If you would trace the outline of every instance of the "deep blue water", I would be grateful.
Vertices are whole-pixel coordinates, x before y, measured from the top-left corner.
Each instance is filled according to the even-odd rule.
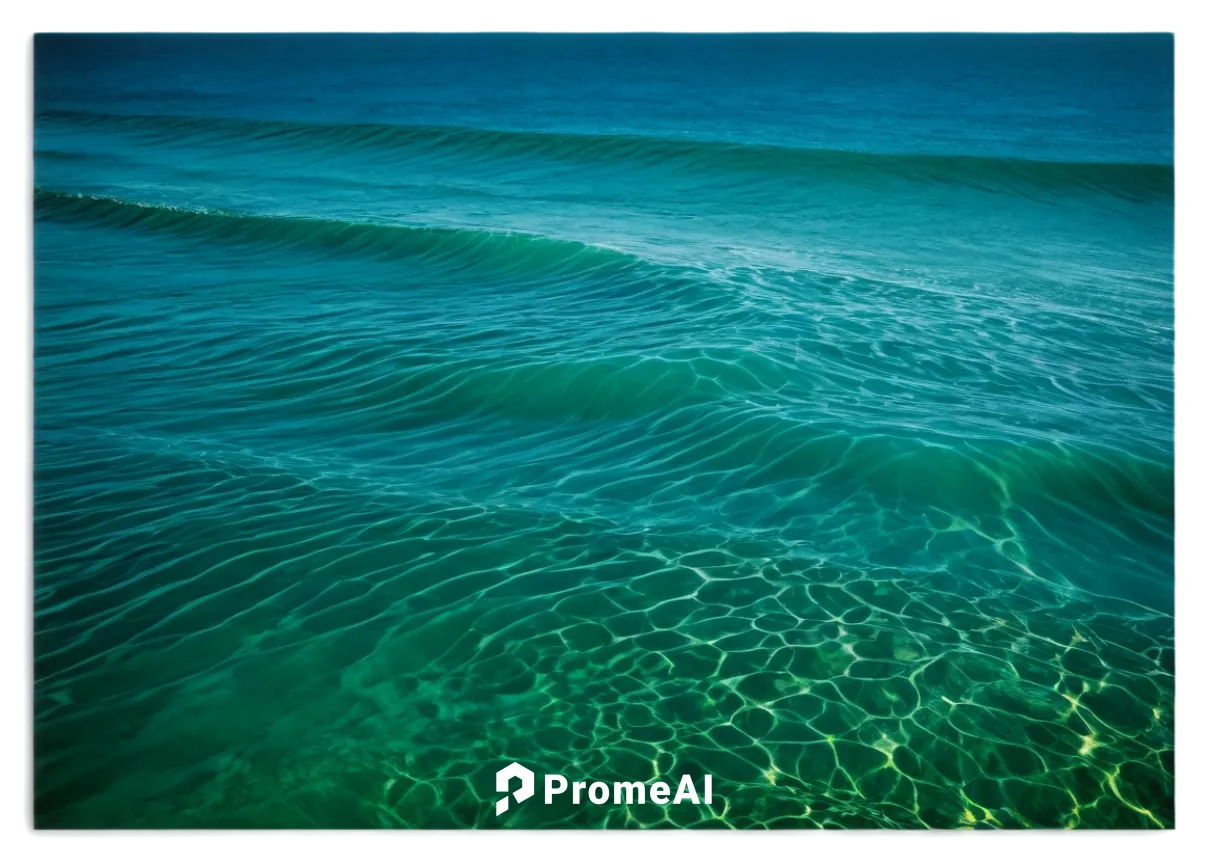
[[[1173,39],[1163,35],[38,36],[35,48],[35,472],[37,819],[42,826],[494,826],[492,773],[508,761],[605,780],[711,771],[724,806],[516,808],[506,825],[561,825],[1150,826],[1173,824]]]

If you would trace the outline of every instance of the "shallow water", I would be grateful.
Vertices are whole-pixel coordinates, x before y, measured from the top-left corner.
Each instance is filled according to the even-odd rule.
[[[534,827],[543,826],[1150,827],[1173,826],[1173,208],[1171,42],[1167,37],[142,37],[40,37],[35,48],[35,819],[41,827]],[[713,806],[519,804],[497,819],[493,774],[511,761],[577,779],[647,781],[713,774]]]

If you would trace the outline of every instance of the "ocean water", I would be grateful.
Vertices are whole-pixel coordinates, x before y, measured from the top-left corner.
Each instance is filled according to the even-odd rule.
[[[1168,827],[1173,825],[1173,42],[1170,36],[141,36],[38,36],[35,47],[35,823],[41,827]],[[645,781],[712,774],[712,805],[520,803],[496,817],[494,773],[511,761],[578,780]]]

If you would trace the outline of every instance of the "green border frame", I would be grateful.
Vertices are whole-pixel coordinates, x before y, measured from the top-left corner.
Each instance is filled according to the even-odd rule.
[[[755,853],[795,859],[807,856],[1009,857],[1051,853],[1067,856],[1137,857],[1208,853],[1208,741],[1196,733],[1208,727],[1208,698],[1197,669],[1208,668],[1208,646],[1199,624],[1190,645],[1180,638],[1178,687],[1181,748],[1177,776],[1177,829],[1161,833],[1106,835],[895,834],[845,837],[825,834],[783,839],[636,841],[577,839],[553,840],[388,840],[359,834],[216,836],[193,835],[176,839],[26,839],[18,821],[18,645],[19,576],[22,566],[23,483],[25,428],[24,259],[24,34],[39,24],[105,24],[536,23],[633,23],[656,24],[723,23],[1208,25],[1207,0],[1168,1],[1164,8],[1127,6],[1118,1],[1064,0],[1060,9],[1036,0],[969,8],[962,0],[913,5],[897,0],[856,0],[839,9],[823,1],[761,0],[758,8],[657,0],[650,9],[639,0],[550,0],[539,2],[448,0],[442,4],[358,0],[358,8],[324,8],[319,0],[254,0],[256,8],[235,0],[194,1],[190,8],[164,8],[153,2],[63,2],[54,8],[0,0],[0,187],[15,190],[8,207],[0,207],[0,237],[13,238],[0,246],[0,377],[14,398],[0,415],[0,463],[13,466],[13,487],[0,480],[0,486],[0,669],[0,819],[0,859],[16,862],[114,857],[121,862],[175,858],[268,858],[279,857],[449,859],[514,856],[526,863],[565,857],[667,856],[673,854],[730,859]]]

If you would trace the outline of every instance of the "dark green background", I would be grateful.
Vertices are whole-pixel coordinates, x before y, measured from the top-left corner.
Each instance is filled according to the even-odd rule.
[[[299,8],[285,1],[249,9],[229,0],[210,0],[197,7],[166,9],[130,1],[123,9],[77,1],[72,8],[0,8],[0,185],[11,203],[0,209],[0,380],[0,405],[0,463],[13,466],[0,496],[0,690],[0,852],[0,860],[132,860],[324,857],[334,859],[427,859],[504,858],[534,862],[572,857],[606,860],[632,856],[702,860],[774,856],[787,859],[830,857],[1066,856],[1142,857],[1208,853],[1208,730],[1208,613],[1203,604],[1208,556],[1208,516],[1203,508],[1208,466],[1208,432],[1208,312],[1208,268],[1208,222],[1208,39],[1180,42],[1185,58],[1196,52],[1206,78],[1177,82],[1175,128],[1177,252],[1177,522],[1178,577],[1175,799],[1177,830],[1143,835],[891,835],[862,836],[810,835],[786,839],[738,839],[730,841],[580,839],[384,840],[381,836],[325,835],[146,839],[26,839],[18,822],[18,604],[21,555],[24,430],[24,254],[18,239],[23,218],[19,186],[24,179],[23,34],[40,24],[403,23],[603,22],[664,23],[944,23],[1149,24],[1208,25],[1206,1],[1170,2],[1163,8],[1067,2],[1067,8],[1032,7],[1020,0],[974,9],[938,2],[922,7],[867,0],[829,9],[823,3],[762,1],[763,9],[663,3],[661,8],[639,8],[639,0],[581,3],[510,4],[461,0],[440,4],[361,2],[362,8]]]

